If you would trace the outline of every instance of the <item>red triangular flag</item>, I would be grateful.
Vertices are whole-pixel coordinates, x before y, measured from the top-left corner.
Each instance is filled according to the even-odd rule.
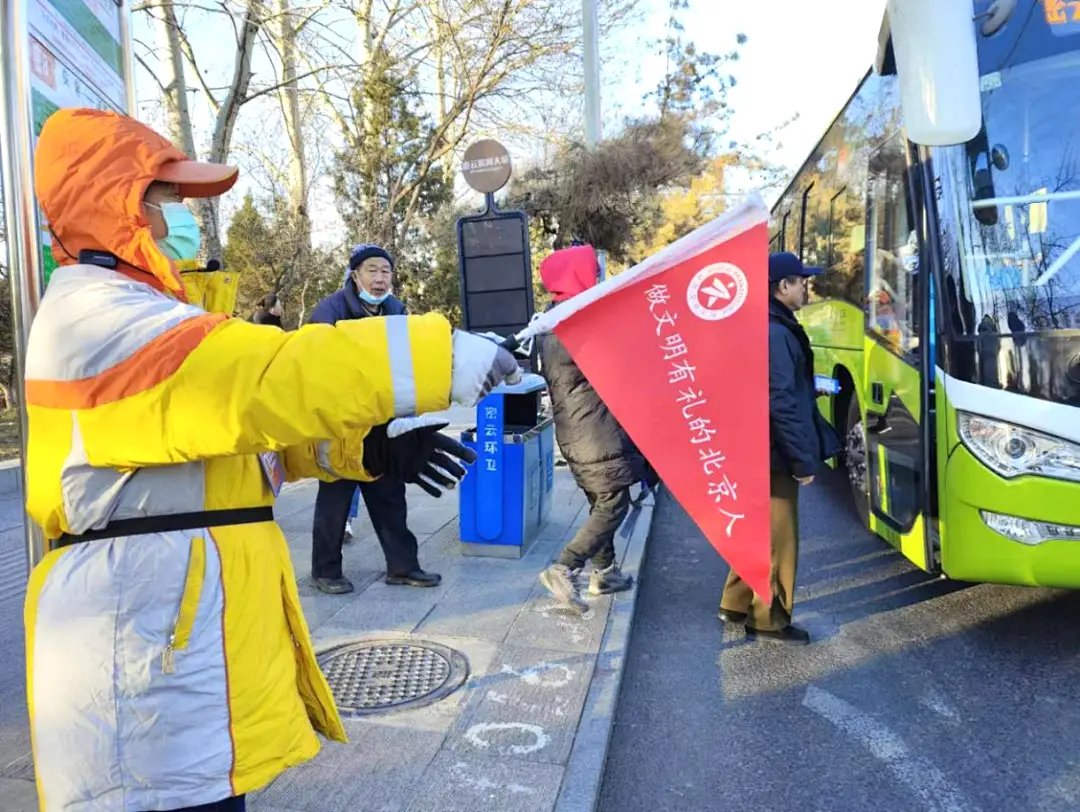
[[[587,378],[711,544],[760,597],[770,600],[769,445],[767,278],[767,210],[755,196],[737,209],[718,218],[626,273],[613,278],[543,314],[529,332],[554,331]]]

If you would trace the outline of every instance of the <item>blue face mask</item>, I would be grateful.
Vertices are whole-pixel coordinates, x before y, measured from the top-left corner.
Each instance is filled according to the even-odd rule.
[[[168,229],[168,236],[157,241],[158,246],[167,257],[174,260],[192,260],[197,258],[201,243],[201,234],[197,223],[192,213],[182,202],[166,202],[159,205],[148,204],[161,211]]]
[[[378,296],[372,294],[365,289],[362,286],[358,285],[358,294],[362,301],[375,306],[379,305],[389,297],[390,292],[388,292]]]

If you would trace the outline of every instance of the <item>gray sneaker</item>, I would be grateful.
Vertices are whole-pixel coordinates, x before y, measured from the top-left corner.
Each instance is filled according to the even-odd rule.
[[[552,595],[559,602],[581,613],[588,611],[588,605],[581,597],[577,579],[578,572],[560,564],[554,564],[541,573],[539,577],[540,582]]]
[[[596,596],[629,590],[633,584],[633,577],[622,573],[617,564],[615,562],[607,568],[602,570],[593,569],[590,574],[588,593]]]

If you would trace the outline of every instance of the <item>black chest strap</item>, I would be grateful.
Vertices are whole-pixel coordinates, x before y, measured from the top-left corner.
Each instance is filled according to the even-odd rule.
[[[64,534],[52,544],[54,549],[78,543],[111,538],[248,524],[274,521],[273,511],[270,506],[257,507],[193,512],[169,515],[116,520],[99,530],[92,530],[78,535]]]

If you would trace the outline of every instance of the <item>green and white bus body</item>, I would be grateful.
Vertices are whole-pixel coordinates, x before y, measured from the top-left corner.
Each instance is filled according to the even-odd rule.
[[[1080,134],[1080,23],[1063,25],[1050,19],[1049,4],[1019,4],[1013,18],[991,37],[978,36],[984,126],[975,140],[953,147],[918,148],[905,138],[892,55],[885,50],[884,71],[867,75],[772,211],[770,250],[790,250],[826,271],[811,282],[811,302],[798,314],[814,345],[816,372],[839,379],[842,391],[818,402],[846,440],[845,466],[857,508],[867,525],[919,567],[957,580],[1080,588]]]

